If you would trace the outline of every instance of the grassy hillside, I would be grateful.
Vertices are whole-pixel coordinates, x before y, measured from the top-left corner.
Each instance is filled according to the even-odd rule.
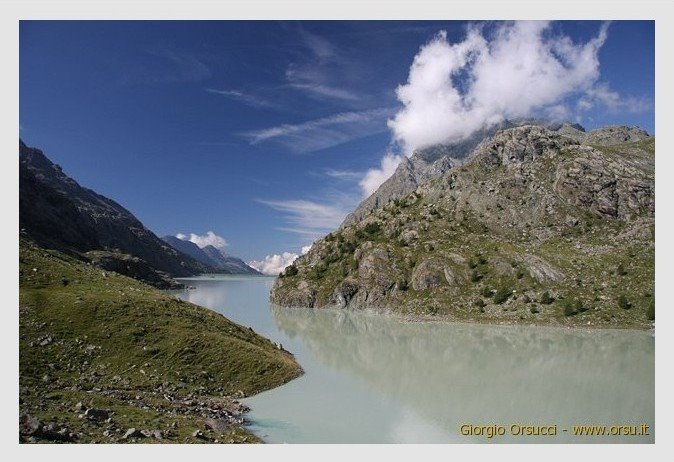
[[[22,239],[20,250],[20,421],[23,441],[63,440],[81,442],[137,441],[142,442],[253,442],[257,439],[240,425],[245,408],[234,398],[251,395],[284,384],[302,373],[291,354],[277,348],[272,342],[210,310],[181,301],[137,281],[87,265],[57,252],[44,250]]]

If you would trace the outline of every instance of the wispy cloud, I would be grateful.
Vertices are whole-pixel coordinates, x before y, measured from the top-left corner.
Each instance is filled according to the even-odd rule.
[[[577,108],[582,111],[591,109],[598,105],[604,107],[612,112],[631,112],[635,113],[642,112],[652,109],[652,102],[645,98],[638,98],[629,96],[625,97],[614,91],[606,83],[601,83],[588,90],[584,96],[580,98],[577,104]]]
[[[356,139],[386,131],[386,120],[395,110],[391,108],[378,108],[362,111],[357,111],[338,113],[325,117],[311,120],[297,124],[284,124],[263,129],[249,131],[241,134],[252,144],[256,144],[273,140],[279,142],[295,152],[311,152],[334,146]]]
[[[350,170],[326,169],[324,172],[325,175],[329,177],[338,179],[343,180],[358,180],[362,178],[365,172],[354,171]]]
[[[301,81],[289,83],[289,86],[296,89],[304,91],[318,97],[324,97],[344,100],[349,101],[357,101],[361,99],[355,92],[341,88],[331,86],[314,82],[305,81],[299,80]]]
[[[304,92],[307,96],[317,99],[328,99],[351,103],[355,103],[363,99],[358,93],[344,86],[344,79],[336,81],[335,76],[348,76],[354,72],[354,65],[338,47],[323,37],[300,28],[299,33],[300,43],[307,52],[297,61],[289,64],[284,75],[288,87]]]
[[[337,228],[348,212],[348,210],[336,204],[324,204],[309,200],[266,200],[260,199],[259,202],[268,206],[284,214],[283,219],[288,226],[282,226],[276,229],[300,234],[317,238]]]
[[[245,104],[252,107],[265,108],[274,107],[275,104],[265,99],[255,95],[248,94],[238,90],[224,90],[209,88],[205,88],[206,92],[222,96],[229,99]]]

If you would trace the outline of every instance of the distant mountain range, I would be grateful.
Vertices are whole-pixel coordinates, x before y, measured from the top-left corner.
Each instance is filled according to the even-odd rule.
[[[130,212],[112,200],[82,186],[63,172],[60,166],[53,163],[38,149],[29,147],[20,139],[19,152],[20,163],[19,168],[19,217],[21,234],[37,243],[40,247],[59,250],[98,265],[103,268],[133,277],[161,288],[175,287],[177,283],[171,278],[190,276],[202,273],[233,273],[254,274],[258,273],[238,259],[221,255],[217,258],[211,249],[204,251],[199,249],[203,257],[198,259],[182,248],[175,249],[174,243],[168,244],[149,230]]]
[[[211,244],[201,248],[192,242],[178,238],[174,236],[167,235],[161,238],[167,243],[181,252],[208,266],[215,268],[217,272],[231,274],[251,274],[260,275],[261,273],[248,265],[242,260],[236,257],[230,256],[225,254]]]

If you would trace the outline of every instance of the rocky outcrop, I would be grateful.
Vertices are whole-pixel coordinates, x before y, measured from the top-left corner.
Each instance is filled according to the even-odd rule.
[[[285,306],[289,300],[302,306],[371,309],[423,316],[441,316],[458,319],[496,321],[510,311],[527,310],[527,322],[550,322],[612,324],[614,319],[647,324],[646,313],[654,288],[654,140],[635,128],[601,129],[586,133],[581,127],[564,124],[550,128],[539,125],[523,125],[499,131],[476,144],[469,157],[438,175],[429,177],[410,192],[366,213],[361,221],[345,222],[339,229],[312,245],[311,251],[294,261],[292,272],[280,276],[271,292],[272,301]],[[616,300],[626,293],[631,294],[639,308],[626,314]],[[444,147],[426,151],[428,161],[440,162]],[[604,144],[585,144],[586,139]]]

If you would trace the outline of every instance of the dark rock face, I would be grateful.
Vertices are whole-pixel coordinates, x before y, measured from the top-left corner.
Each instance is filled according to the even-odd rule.
[[[148,267],[174,277],[191,275],[208,272],[211,268],[176,250],[157,237],[126,209],[109,199],[81,186],[65,174],[60,167],[52,163],[40,150],[28,147],[20,140],[19,156],[20,160],[19,172],[20,182],[19,213],[20,227],[26,235],[42,247],[55,249],[78,255],[94,250],[99,250],[136,257],[146,263]]]

